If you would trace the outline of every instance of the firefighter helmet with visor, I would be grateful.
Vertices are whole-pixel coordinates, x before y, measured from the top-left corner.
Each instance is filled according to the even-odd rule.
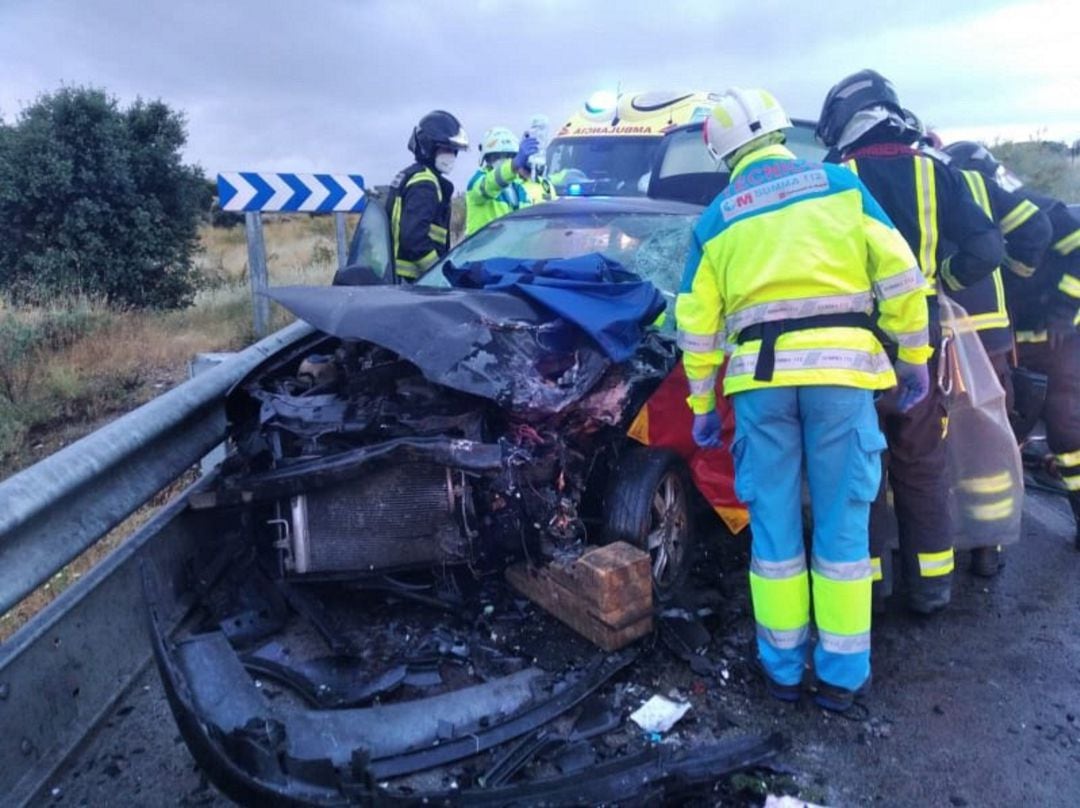
[[[456,117],[449,113],[441,110],[436,110],[425,115],[414,129],[408,141],[408,148],[416,157],[419,162],[427,164],[433,162],[437,150],[441,148],[455,152],[468,149],[468,136]]]
[[[836,146],[846,126],[857,113],[870,107],[882,106],[906,121],[907,115],[891,82],[874,70],[866,69],[850,75],[840,81],[831,88],[826,97],[820,114],[815,134],[822,144],[830,148]]]

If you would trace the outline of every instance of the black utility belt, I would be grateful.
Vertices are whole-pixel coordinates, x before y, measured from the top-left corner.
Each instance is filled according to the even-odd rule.
[[[753,340],[762,340],[755,367],[754,380],[761,382],[770,382],[773,378],[775,367],[775,348],[778,337],[784,333],[831,327],[853,327],[873,331],[873,321],[867,313],[847,313],[831,314],[764,322],[745,327],[739,331],[736,341],[740,345]]]

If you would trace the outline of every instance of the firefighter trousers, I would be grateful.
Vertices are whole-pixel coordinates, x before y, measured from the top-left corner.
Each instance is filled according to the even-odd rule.
[[[906,413],[890,412],[881,417],[881,426],[888,443],[886,458],[887,479],[892,490],[898,533],[900,556],[909,605],[914,610],[927,613],[943,608],[950,600],[954,558],[949,513],[947,456],[944,438],[947,422],[945,398],[937,384],[938,356],[936,352],[928,364],[931,382],[929,393],[925,399]],[[881,534],[877,530],[870,540],[875,579],[880,579],[881,557],[888,549]],[[888,508],[885,486],[873,504],[875,524],[883,522]]]
[[[748,507],[752,532],[750,582],[759,656],[767,674],[779,684],[794,685],[801,681],[808,653],[811,589],[818,640],[813,656],[817,679],[853,691],[865,683],[870,673],[871,583],[868,529],[869,507],[880,485],[880,456],[885,447],[870,391],[838,386],[769,387],[732,395],[737,431],[732,449],[736,469],[735,492]],[[809,488],[814,526],[809,571],[805,553],[801,496],[804,467]]]
[[[1070,337],[1055,350],[1051,350],[1048,342],[1018,343],[1018,362],[1020,366],[1047,375],[1047,391],[1042,415],[1046,426],[1048,444],[1069,494],[1074,513],[1080,526],[1080,333]]]

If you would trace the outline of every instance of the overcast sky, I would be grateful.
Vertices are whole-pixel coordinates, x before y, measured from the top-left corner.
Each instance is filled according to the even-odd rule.
[[[532,0],[460,0],[456,2],[395,0],[0,0],[0,117],[10,124],[24,105],[64,84],[102,87],[125,103],[137,97],[161,99],[187,116],[189,138],[186,157],[210,174],[233,170],[361,172],[371,185],[385,182],[410,160],[404,145],[416,120],[432,108],[445,108],[461,118],[474,144],[492,124],[523,130],[534,113],[548,114],[556,126],[598,88],[723,90],[729,86],[763,86],[773,91],[792,116],[816,118],[824,95],[836,79],[867,66],[890,76],[906,105],[949,137],[1027,138],[1039,132],[1070,142],[1080,136],[1079,14],[1071,0],[1016,2],[941,0],[798,2],[700,0]],[[475,166],[476,152],[460,159],[452,179],[463,184]]]

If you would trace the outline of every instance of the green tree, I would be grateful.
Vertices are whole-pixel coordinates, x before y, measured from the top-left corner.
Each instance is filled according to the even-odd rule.
[[[190,303],[199,279],[192,259],[197,248],[197,226],[206,182],[199,168],[182,164],[180,151],[186,141],[184,118],[161,101],[137,101],[125,109],[101,89],[67,87],[43,96],[22,111],[14,125],[0,125],[0,290],[15,301],[40,303],[66,293],[105,297],[112,304],[145,308],[176,308]]]
[[[1080,167],[1075,156],[1066,144],[1052,141],[1032,140],[1028,141],[1004,141],[993,144],[990,148],[996,158],[1034,190],[1067,202],[1080,202]]]

